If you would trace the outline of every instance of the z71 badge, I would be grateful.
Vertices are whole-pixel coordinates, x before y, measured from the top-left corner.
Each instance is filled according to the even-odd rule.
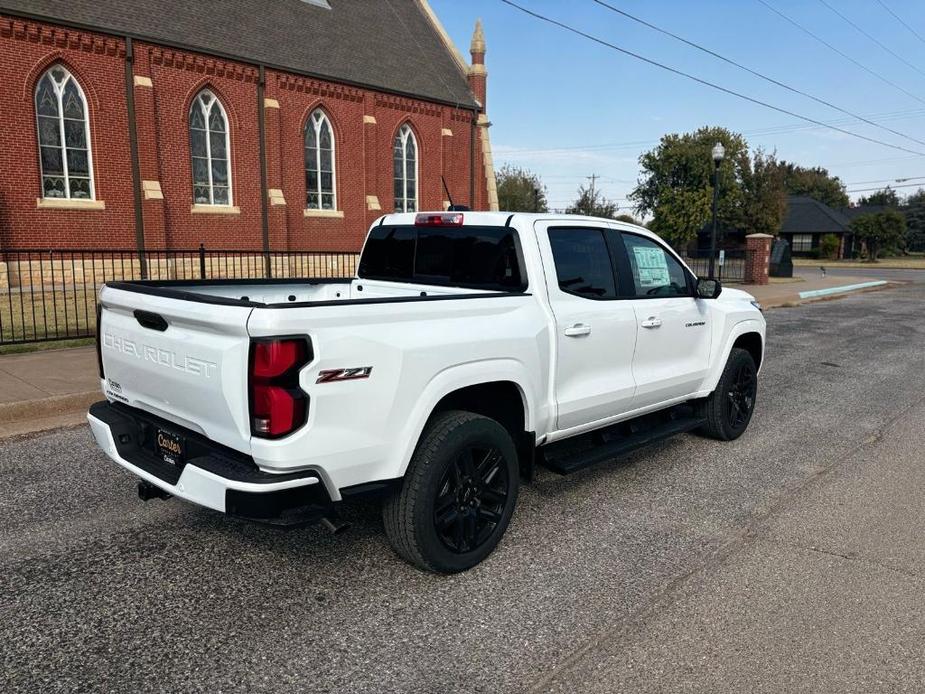
[[[369,378],[372,370],[372,366],[361,367],[320,370],[316,383],[326,383],[340,381],[365,379]]]

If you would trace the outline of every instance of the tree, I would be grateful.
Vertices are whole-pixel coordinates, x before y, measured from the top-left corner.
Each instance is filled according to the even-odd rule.
[[[783,172],[773,153],[769,155],[759,148],[755,151],[750,168],[744,167],[742,173],[743,179],[742,183],[744,196],[742,214],[744,227],[751,233],[761,233],[776,235],[780,230],[787,208],[787,202]]]
[[[869,261],[875,262],[881,250],[886,249],[901,248],[905,240],[906,230],[906,221],[904,216],[895,210],[888,210],[883,212],[862,214],[852,220],[850,227],[855,236],[864,243]]]
[[[844,183],[836,176],[830,175],[828,171],[821,167],[806,168],[786,161],[781,161],[779,165],[782,171],[784,187],[787,194],[808,196],[833,208],[846,207],[850,204]]]
[[[643,226],[642,222],[631,215],[623,213],[625,214],[620,214],[613,218],[617,221],[621,221],[639,226]]]
[[[531,171],[506,164],[497,174],[497,183],[499,206],[500,210],[515,212],[548,212],[548,207],[546,193],[546,188],[539,176]]]
[[[579,186],[578,193],[578,198],[567,208],[566,213],[608,218],[615,218],[619,206],[614,202],[608,199],[598,190],[592,184],[587,187]]]
[[[917,252],[925,251],[925,189],[920,189],[906,198],[902,211],[905,216],[907,224],[906,247],[908,251]]]
[[[725,155],[719,169],[719,193],[717,209],[717,223],[721,228],[744,229],[748,232],[777,233],[786,205],[781,172],[775,157],[758,150],[753,161],[750,157],[747,143],[742,135],[717,127],[704,127],[692,133],[664,135],[658,146],[640,157],[642,178],[629,198],[635,202],[637,214],[652,214],[651,229],[677,246],[692,240],[711,218],[714,166],[711,151],[716,142],[723,143]]]
[[[898,208],[900,205],[900,199],[896,192],[888,186],[884,189],[875,192],[868,196],[861,197],[858,202],[858,206],[880,206]]]

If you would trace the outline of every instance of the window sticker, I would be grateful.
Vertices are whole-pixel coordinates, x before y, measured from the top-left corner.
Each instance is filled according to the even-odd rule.
[[[647,288],[665,286],[670,284],[669,270],[665,254],[661,249],[657,248],[635,246],[633,249],[639,277],[639,284],[641,288]]]

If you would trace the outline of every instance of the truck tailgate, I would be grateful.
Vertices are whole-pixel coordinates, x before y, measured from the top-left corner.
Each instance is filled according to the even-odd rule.
[[[101,294],[100,342],[105,382],[104,391],[109,398],[146,411],[200,433],[217,442],[246,453],[250,453],[250,432],[247,377],[249,352],[247,325],[251,307],[196,302],[105,287]]]

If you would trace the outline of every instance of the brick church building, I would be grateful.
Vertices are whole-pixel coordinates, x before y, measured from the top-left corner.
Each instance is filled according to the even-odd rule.
[[[478,24],[471,43],[471,65],[461,57],[425,0],[200,0],[194,4],[160,0],[0,0],[0,249],[195,248],[352,251],[359,248],[368,225],[385,211],[445,208],[448,200],[477,209],[498,208],[486,114],[485,41]]]

